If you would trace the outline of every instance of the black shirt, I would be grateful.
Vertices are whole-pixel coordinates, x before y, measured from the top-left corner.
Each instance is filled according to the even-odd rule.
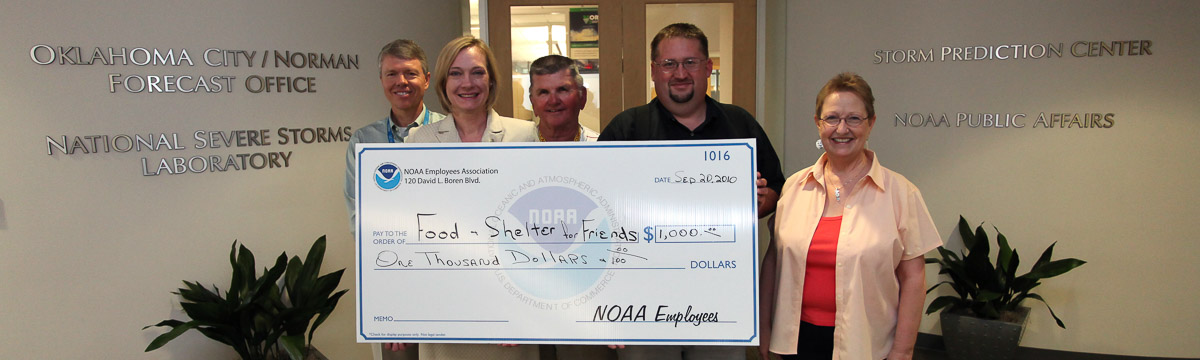
[[[655,98],[648,104],[628,109],[615,116],[600,134],[598,141],[645,140],[699,140],[722,139],[755,138],[757,150],[757,167],[763,178],[767,180],[767,187],[773,189],[776,193],[780,193],[785,180],[777,154],[765,132],[754,118],[745,110],[735,105],[720,103],[706,95],[706,119],[692,131],[682,124]]]

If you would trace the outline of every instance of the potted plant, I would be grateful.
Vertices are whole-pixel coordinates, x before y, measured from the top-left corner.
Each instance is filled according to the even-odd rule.
[[[1021,305],[1025,299],[1034,299],[1045,303],[1057,325],[1065,329],[1065,325],[1040,295],[1031,292],[1044,279],[1058,276],[1084,264],[1082,260],[1072,258],[1052,260],[1054,243],[1044,251],[1028,272],[1020,276],[1016,274],[1020,259],[1016,250],[1010,247],[1005,236],[996,229],[997,252],[993,263],[989,237],[980,224],[972,234],[967,221],[961,215],[957,228],[965,249],[961,255],[939,246],[940,258],[926,258],[926,264],[939,264],[939,274],[948,275],[950,279],[935,284],[926,293],[930,292],[942,285],[949,285],[956,294],[936,297],[927,308],[926,315],[945,309],[941,314],[941,324],[948,354],[954,359],[1011,359],[1015,355],[1029,310]]]
[[[348,290],[335,291],[345,269],[318,276],[326,246],[326,236],[321,236],[311,247],[304,262],[298,257],[288,258],[286,252],[279,256],[271,268],[265,268],[261,278],[256,271],[254,255],[249,249],[235,241],[231,248],[229,260],[233,270],[230,284],[224,294],[214,285],[211,290],[196,282],[184,281],[185,286],[176,292],[181,298],[182,309],[191,320],[187,321],[169,319],[144,328],[159,326],[172,329],[152,340],[145,352],[156,350],[188,330],[194,329],[212,339],[230,346],[244,359],[301,359],[324,358],[309,345],[317,327],[330,315],[340,299]]]

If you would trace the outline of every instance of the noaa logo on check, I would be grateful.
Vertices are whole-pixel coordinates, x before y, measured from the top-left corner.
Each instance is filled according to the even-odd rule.
[[[599,282],[607,271],[606,262],[596,259],[596,254],[605,254],[612,245],[611,241],[586,242],[585,230],[604,232],[611,230],[609,221],[598,212],[599,206],[590,197],[572,187],[553,185],[534,189],[518,197],[507,210],[508,215],[527,227],[531,226],[552,227],[556,230],[537,232],[528,235],[534,241],[519,241],[511,237],[502,237],[498,243],[504,255],[516,263],[545,268],[572,269],[551,275],[540,274],[530,271],[506,271],[509,279],[521,290],[527,294],[543,299],[562,300],[585,294]]]
[[[381,189],[387,191],[393,190],[398,187],[401,181],[401,175],[399,169],[395,164],[389,162],[379,165],[375,170],[375,184]]]

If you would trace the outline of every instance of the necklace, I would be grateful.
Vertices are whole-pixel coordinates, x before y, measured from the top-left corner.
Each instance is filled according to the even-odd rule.
[[[853,179],[853,181],[849,182],[840,181],[841,186],[835,187],[835,198],[836,202],[841,203],[841,192],[842,186],[849,184],[848,190],[852,190],[855,185],[863,178],[865,177],[866,173],[865,173]],[[832,174],[832,170],[830,170],[831,175]]]
[[[539,128],[538,133],[538,137],[540,142],[545,142],[547,141],[542,134],[541,130]],[[577,142],[581,139],[580,138],[582,131],[578,131],[575,136],[573,140],[573,141]]]

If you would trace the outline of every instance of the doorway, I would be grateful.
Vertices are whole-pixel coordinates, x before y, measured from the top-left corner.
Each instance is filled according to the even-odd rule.
[[[644,0],[491,0],[486,5],[489,44],[496,54],[500,79],[512,79],[512,85],[500,84],[496,111],[502,115],[537,121],[527,98],[529,62],[541,56],[555,54],[571,57],[579,63],[588,93],[588,105],[579,117],[582,125],[601,131],[615,115],[628,108],[645,104],[654,96],[652,83],[649,77],[649,43],[658,30],[671,23],[684,22],[697,24],[709,39],[709,51],[715,67],[708,88],[709,95],[722,102],[735,104],[753,113],[755,108],[756,40],[756,0],[672,1]]]

